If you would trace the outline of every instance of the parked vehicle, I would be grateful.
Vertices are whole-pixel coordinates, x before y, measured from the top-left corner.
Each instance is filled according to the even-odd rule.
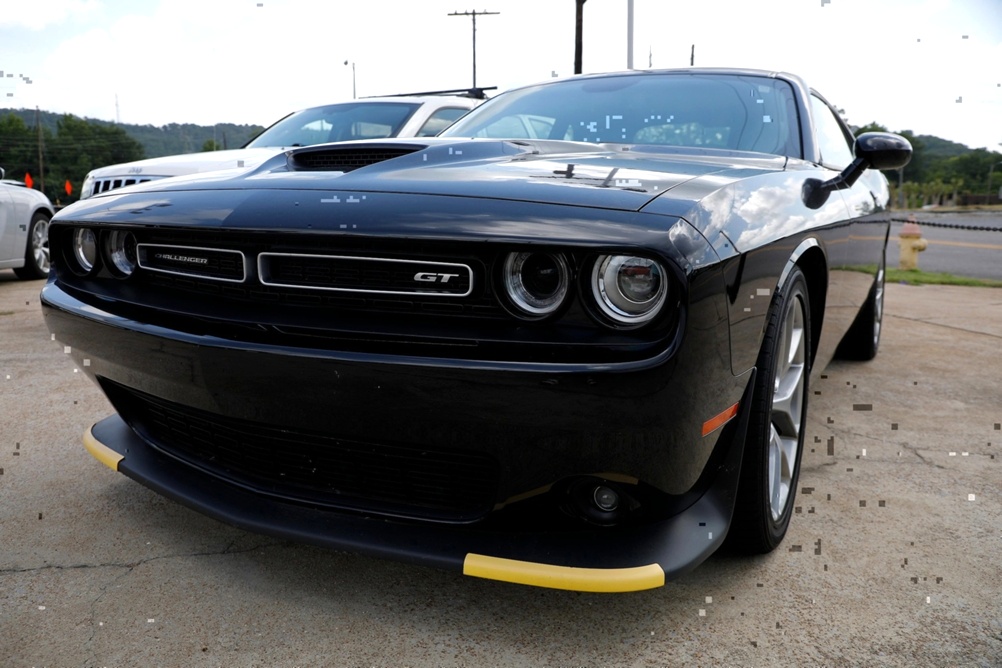
[[[478,104],[480,99],[468,96],[427,94],[418,96],[396,96],[364,99],[303,109],[280,119],[240,149],[202,152],[153,158],[99,168],[88,173],[82,186],[81,200],[109,190],[168,177],[228,169],[244,169],[256,167],[265,160],[288,148],[338,141],[391,137],[434,136]]]
[[[23,182],[4,178],[4,170],[0,167],[0,268],[12,268],[20,279],[42,279],[48,276],[50,264],[49,257],[48,232],[49,222],[55,212],[53,206],[44,193],[27,187]]]
[[[314,544],[442,567],[483,578],[592,592],[654,588],[696,566],[726,541],[745,553],[767,553],[782,541],[793,513],[811,382],[834,355],[871,359],[879,347],[888,231],[888,185],[879,171],[905,165],[912,147],[898,135],[871,132],[854,139],[834,108],[795,75],[732,69],[685,69],[581,76],[508,91],[481,105],[437,138],[362,141],[297,148],[271,158],[252,171],[170,179],[78,203],[58,213],[51,230],[55,273],[41,294],[49,328],[105,391],[117,413],[87,430],[84,444],[98,460],[169,497],[235,526]]]

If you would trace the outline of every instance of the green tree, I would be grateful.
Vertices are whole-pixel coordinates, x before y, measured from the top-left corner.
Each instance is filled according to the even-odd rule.
[[[949,158],[946,166],[952,178],[962,179],[964,183],[969,184],[969,192],[982,195],[986,192],[996,192],[1002,181],[1002,165],[996,165],[1002,159],[1002,154],[982,148],[978,148],[962,155]],[[992,178],[992,183],[987,182],[990,174]],[[992,169],[993,164],[997,166]]]
[[[221,145],[213,139],[209,139],[204,142],[201,149],[202,152],[210,152],[214,151],[223,150]]]
[[[12,114],[8,114],[0,118],[0,167],[5,168],[6,178],[23,180],[25,172],[33,172],[37,176],[37,132],[27,126],[21,118]]]
[[[117,126],[96,124],[71,115],[65,115],[57,122],[57,135],[46,144],[46,194],[54,201],[67,202],[76,200],[86,173],[93,169],[113,164],[138,160],[144,158],[142,146]],[[64,189],[68,180],[73,187],[73,194],[68,196]]]

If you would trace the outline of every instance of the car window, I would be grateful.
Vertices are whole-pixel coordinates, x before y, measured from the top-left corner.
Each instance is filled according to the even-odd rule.
[[[848,165],[854,159],[851,144],[833,110],[820,98],[811,94],[812,114],[814,121],[816,138],[821,155],[821,162],[827,165],[841,169]]]
[[[676,74],[652,75],[648,73],[640,76],[595,77],[520,89],[497,97],[480,106],[444,132],[444,136],[562,139],[588,142],[650,144],[744,150],[800,157],[799,126],[793,90],[787,82],[769,77],[704,74]]]
[[[507,115],[494,119],[489,123],[477,129],[473,136],[479,137],[496,138],[515,138],[520,139],[533,138],[530,126],[526,123],[521,115],[516,114],[512,115]]]
[[[468,109],[460,107],[447,107],[436,110],[428,119],[417,133],[416,136],[421,137],[435,136],[448,127],[460,117],[467,113]]]
[[[381,102],[355,102],[316,107],[294,113],[271,126],[245,146],[249,148],[295,146],[305,146],[327,142],[389,137],[396,136],[402,127],[420,105],[415,103]]]

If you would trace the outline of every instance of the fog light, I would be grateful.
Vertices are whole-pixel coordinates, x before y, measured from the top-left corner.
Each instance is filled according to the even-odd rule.
[[[605,486],[600,485],[595,487],[593,494],[593,499],[596,506],[601,510],[607,512],[615,511],[619,505],[619,494],[614,490]]]
[[[131,232],[121,231],[113,231],[106,236],[105,249],[108,266],[112,267],[117,274],[123,277],[131,275],[135,271],[137,260],[137,245],[135,237]]]

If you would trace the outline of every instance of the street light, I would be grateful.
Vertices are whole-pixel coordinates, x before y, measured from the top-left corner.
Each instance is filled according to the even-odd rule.
[[[356,81],[355,66],[355,62],[352,61],[351,63],[352,72],[353,94],[353,99],[357,99],[356,92]],[[349,64],[349,60],[345,60],[343,65],[347,66]]]

